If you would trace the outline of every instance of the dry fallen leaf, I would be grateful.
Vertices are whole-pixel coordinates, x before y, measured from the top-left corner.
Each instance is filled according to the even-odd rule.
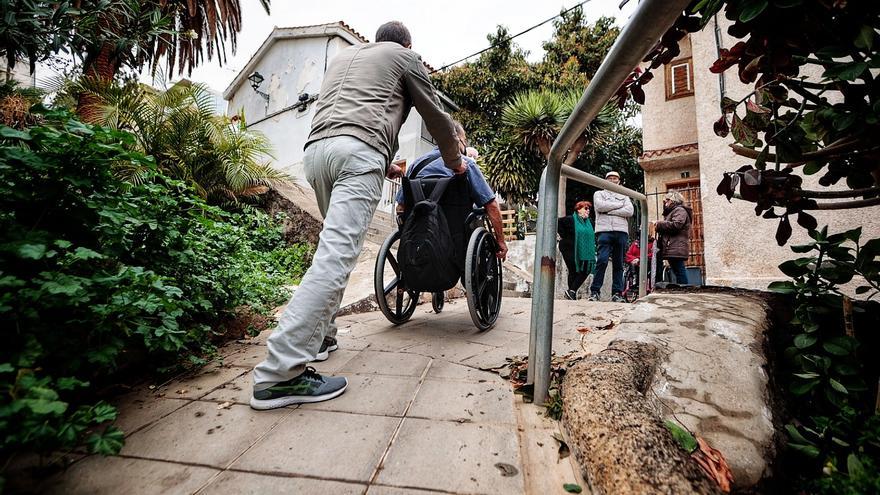
[[[180,389],[175,392],[175,393],[180,394],[184,394],[188,393],[188,390],[186,389]]]
[[[232,403],[232,402],[227,401],[218,405],[217,407],[218,411],[220,409],[228,409],[231,407]]]
[[[691,456],[700,466],[718,485],[721,490],[726,493],[730,492],[733,476],[728,464],[720,451],[711,447],[703,438],[697,436],[696,439],[699,447]]]
[[[583,334],[584,334],[588,333],[592,331],[592,328],[588,326],[583,326],[585,327],[581,327],[577,328],[577,332]]]

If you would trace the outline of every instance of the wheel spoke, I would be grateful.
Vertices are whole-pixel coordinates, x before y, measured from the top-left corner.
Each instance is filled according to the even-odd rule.
[[[389,251],[386,258],[388,262],[391,266],[395,274],[399,276],[400,272],[398,263],[394,255]]]
[[[391,283],[386,286],[385,286],[383,295],[387,296],[399,283],[399,278],[395,277]]]
[[[396,306],[395,311],[397,316],[400,317],[402,313],[403,305],[403,292],[402,288],[397,290],[396,299]]]

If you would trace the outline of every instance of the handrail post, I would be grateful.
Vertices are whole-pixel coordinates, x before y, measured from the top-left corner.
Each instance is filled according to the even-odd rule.
[[[549,162],[542,174],[538,220],[535,253],[534,279],[531,316],[529,370],[529,382],[534,384],[534,402],[540,405],[546,403],[549,388],[552,347],[552,326],[555,298],[556,258],[556,219],[558,215],[558,206],[560,170],[559,164],[554,167]]]
[[[648,276],[648,255],[649,251],[648,236],[648,222],[647,199],[640,200],[641,226],[640,232],[639,283],[639,298],[645,297],[648,284],[647,280]]]
[[[572,145],[615,93],[626,78],[686,8],[691,0],[642,0],[614,44],[561,130],[550,150],[539,193],[539,214],[536,244],[530,337],[529,380],[534,386],[534,403],[544,404],[548,398],[552,347],[552,330],[556,269],[556,221],[558,210],[559,184],[563,158]],[[643,246],[640,258],[640,296],[646,289],[647,225],[643,223]],[[588,180],[595,185],[606,187],[611,190],[622,189],[591,175]],[[647,198],[626,194],[639,200],[643,206],[642,221],[647,219]]]

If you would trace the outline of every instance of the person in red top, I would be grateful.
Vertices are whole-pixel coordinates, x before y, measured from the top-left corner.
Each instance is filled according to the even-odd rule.
[[[640,254],[639,237],[638,234],[630,245],[625,255],[625,262],[631,264],[635,262],[636,265],[639,262]],[[654,238],[649,236],[648,259],[652,258],[653,254],[653,248]]]

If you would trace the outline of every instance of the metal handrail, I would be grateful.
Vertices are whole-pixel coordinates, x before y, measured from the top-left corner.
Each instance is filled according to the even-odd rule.
[[[534,281],[531,318],[528,382],[534,385],[534,403],[543,404],[548,399],[550,375],[556,264],[556,226],[560,178],[563,174],[576,180],[598,187],[623,194],[642,202],[642,246],[647,246],[647,202],[645,195],[572,168],[562,166],[563,158],[572,145],[616,92],[633,68],[637,66],[688,5],[691,0],[643,0],[614,44],[557,137],[552,146],[546,167],[542,174],[539,193],[539,212],[534,269]],[[644,295],[647,276],[646,249],[640,249],[640,296]]]

